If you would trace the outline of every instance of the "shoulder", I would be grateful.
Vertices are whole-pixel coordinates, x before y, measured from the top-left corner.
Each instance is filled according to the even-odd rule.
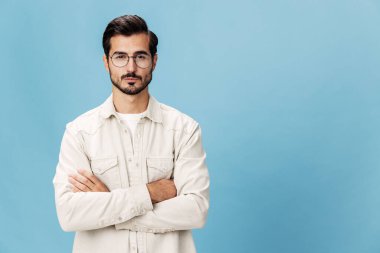
[[[172,107],[162,103],[159,103],[162,114],[163,123],[166,128],[177,131],[182,131],[188,134],[192,133],[195,129],[199,127],[199,126],[198,122],[191,117],[184,113]]]
[[[92,109],[82,114],[77,117],[72,121],[66,124],[66,129],[76,134],[83,132],[88,134],[92,134],[96,132],[100,127],[102,125],[104,121],[100,115],[101,107],[102,106],[98,106],[98,107]]]

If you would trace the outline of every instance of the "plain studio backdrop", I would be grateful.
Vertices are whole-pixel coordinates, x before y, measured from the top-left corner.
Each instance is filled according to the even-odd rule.
[[[1,56],[0,60],[1,160],[0,252],[28,252],[65,253],[71,251],[73,234],[61,231],[56,216],[52,183],[65,124],[86,111],[102,103],[111,93],[111,84],[102,62],[101,35],[110,20],[123,14],[137,14],[145,18],[149,26],[159,37],[159,60],[149,90],[160,101],[170,105],[193,117],[201,124],[211,178],[211,202],[208,221],[204,229],[193,231],[198,252],[319,253],[375,253],[380,251],[380,4],[378,0],[309,0],[161,1],[95,1],[1,0],[0,5]]]

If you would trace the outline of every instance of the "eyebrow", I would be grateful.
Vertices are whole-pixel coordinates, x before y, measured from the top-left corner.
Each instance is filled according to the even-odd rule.
[[[141,54],[150,55],[146,52],[147,51],[142,50],[134,52],[134,55]]]
[[[135,55],[140,54],[149,55],[146,51],[142,50],[138,51],[137,51],[132,54]],[[126,52],[122,51],[116,51],[111,55],[118,54],[128,55]]]

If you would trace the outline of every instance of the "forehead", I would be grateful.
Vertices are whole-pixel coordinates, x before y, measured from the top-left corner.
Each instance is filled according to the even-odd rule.
[[[112,37],[111,36],[110,43],[111,47],[110,48],[110,53],[108,54],[112,55],[115,51],[127,52],[125,53],[132,54],[138,51],[144,51],[149,52],[149,37],[148,35],[144,33],[139,33],[141,34],[134,34],[129,36],[121,35],[116,35]]]

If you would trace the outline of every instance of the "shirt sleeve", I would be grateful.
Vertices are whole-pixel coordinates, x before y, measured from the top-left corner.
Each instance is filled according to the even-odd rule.
[[[67,127],[62,140],[59,160],[53,181],[55,193],[55,200],[57,213],[60,224],[63,230],[68,231],[78,231],[98,229],[104,227],[121,223],[143,214],[153,209],[153,206],[146,185],[139,185],[124,189],[117,189],[110,192],[72,192],[71,186],[68,180],[69,173],[76,173],[78,169],[85,169],[91,171],[90,163],[88,158],[84,151],[79,133]]]
[[[148,232],[153,233],[163,233],[178,230],[186,230],[203,227],[205,223],[209,206],[209,176],[207,167],[205,161],[206,155],[202,146],[201,135],[201,131],[197,123],[195,128],[186,140],[180,149],[178,157],[175,163],[174,174],[174,182],[177,189],[177,197],[155,204],[153,210],[149,211],[143,215],[134,218],[128,221],[115,225],[116,229],[128,229],[132,231]]]

